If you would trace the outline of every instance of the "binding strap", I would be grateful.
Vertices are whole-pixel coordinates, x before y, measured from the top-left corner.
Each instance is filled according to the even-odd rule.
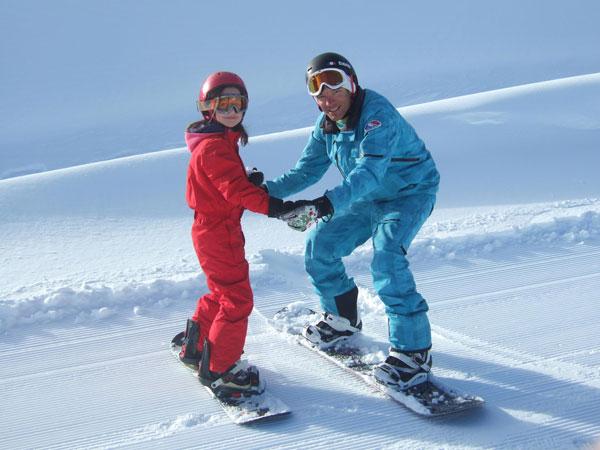
[[[420,364],[412,357],[416,354],[420,353],[420,352],[409,354],[398,352],[394,350],[390,350],[389,356],[394,358],[402,362],[407,368],[399,368],[400,370],[413,372],[417,370],[421,369],[427,372],[431,370],[430,360],[431,360],[428,352],[424,352],[427,354],[426,360],[421,364]]]
[[[239,360],[228,370],[222,374],[219,378],[211,383],[211,388],[215,389],[224,384],[230,381],[234,378],[236,374],[242,371],[247,370],[248,364],[246,360]]]

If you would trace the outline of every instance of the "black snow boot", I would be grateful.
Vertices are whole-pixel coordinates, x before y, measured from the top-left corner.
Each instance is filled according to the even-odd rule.
[[[303,330],[302,335],[310,342],[316,345],[321,349],[329,348],[345,341],[352,336],[362,330],[362,322],[359,316],[357,307],[358,289],[356,286],[348,292],[335,297],[336,306],[340,315],[339,316],[326,312],[322,316],[320,320],[314,324],[310,324]]]
[[[239,360],[225,371],[221,373],[209,371],[210,357],[210,349],[208,341],[205,340],[203,348],[204,357],[200,365],[199,376],[200,382],[205,386],[209,387],[216,396],[223,401],[233,405],[241,403],[245,398],[264,393],[264,383],[261,382],[258,369],[254,366],[248,364],[246,360]]]

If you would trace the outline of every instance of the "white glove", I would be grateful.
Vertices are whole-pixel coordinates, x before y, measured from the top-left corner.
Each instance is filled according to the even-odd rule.
[[[310,203],[298,207],[289,212],[282,214],[279,218],[287,223],[289,227],[301,232],[305,231],[317,222],[317,209],[314,204]]]

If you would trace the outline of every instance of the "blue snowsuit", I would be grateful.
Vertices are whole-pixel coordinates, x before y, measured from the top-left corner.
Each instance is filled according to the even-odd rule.
[[[428,305],[418,292],[405,254],[415,236],[433,210],[439,183],[439,174],[429,152],[410,124],[403,118],[388,100],[374,91],[360,89],[352,103],[346,131],[341,131],[321,113],[299,160],[294,168],[272,181],[265,183],[271,196],[282,198],[298,193],[320,180],[332,162],[338,167],[343,179],[341,184],[325,193],[335,211],[329,221],[320,221],[306,239],[305,266],[324,311],[341,316],[336,299],[344,298],[343,294],[356,289],[353,279],[347,276],[342,258],[372,237],[374,254],[371,269],[375,289],[385,305],[388,318],[390,341],[393,347],[407,351],[431,348],[431,332],[427,315]]]

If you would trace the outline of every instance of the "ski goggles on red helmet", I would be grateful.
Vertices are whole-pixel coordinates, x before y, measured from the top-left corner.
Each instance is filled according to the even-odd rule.
[[[322,91],[324,85],[331,89],[346,88],[348,91],[353,92],[353,84],[349,76],[342,70],[334,68],[328,68],[311,74],[308,78],[307,83],[308,91],[311,96],[318,96]]]
[[[222,113],[226,113],[233,111],[237,113],[246,111],[248,104],[248,97],[238,94],[226,94],[204,101],[198,101],[197,106],[199,111],[216,111]]]

